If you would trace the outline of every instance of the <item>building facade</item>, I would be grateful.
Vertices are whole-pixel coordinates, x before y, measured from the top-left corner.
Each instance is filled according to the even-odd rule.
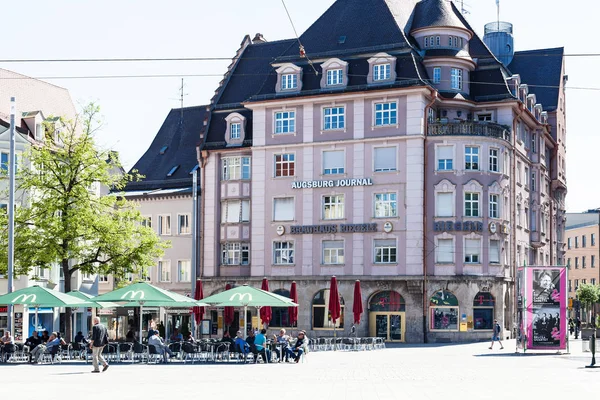
[[[598,239],[600,232],[600,210],[596,209],[581,213],[570,213],[566,214],[567,219],[565,236],[567,244],[566,256],[566,265],[569,267],[568,272],[568,295],[570,299],[577,300],[577,290],[580,284],[590,284],[595,285],[600,283],[600,268],[598,264],[600,257],[600,247],[598,243]],[[586,322],[587,317],[585,313],[581,313],[581,317],[582,321]]]

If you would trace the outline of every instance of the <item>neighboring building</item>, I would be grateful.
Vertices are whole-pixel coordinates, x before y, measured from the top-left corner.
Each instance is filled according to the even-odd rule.
[[[357,333],[396,341],[451,341],[489,339],[495,317],[510,331],[515,307],[513,281],[516,265],[557,264],[564,263],[565,131],[564,69],[561,48],[513,53],[511,24],[489,24],[482,41],[451,2],[440,0],[338,0],[299,39],[268,42],[259,34],[244,40],[211,103],[211,116],[201,135],[200,157],[203,197],[200,271],[207,295],[224,290],[226,283],[259,285],[262,278],[269,277],[271,290],[288,296],[291,282],[297,281],[300,305],[298,325],[312,336],[332,336],[333,327],[327,312],[330,275],[336,275],[345,305],[339,328],[347,333],[352,323],[353,285],[361,279],[364,311]],[[271,327],[288,326],[287,309],[275,310]],[[257,321],[255,312],[243,319],[237,315],[230,331]],[[222,333],[223,325],[219,310],[208,315]],[[503,65],[484,42],[502,54]]]
[[[576,292],[580,284],[600,284],[600,266],[598,265],[600,258],[600,246],[598,242],[600,223],[600,208],[582,213],[570,213],[566,214],[566,230],[565,234],[567,243],[566,258],[566,263],[568,267],[568,294],[569,298],[576,299],[577,295]],[[582,317],[585,318],[585,313],[582,313]]]

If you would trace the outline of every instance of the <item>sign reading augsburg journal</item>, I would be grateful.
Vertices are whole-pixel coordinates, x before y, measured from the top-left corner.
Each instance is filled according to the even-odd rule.
[[[526,292],[525,296],[527,307],[527,345],[529,349],[552,350],[559,350],[566,349],[567,313],[566,269],[562,267],[533,267],[526,267]]]
[[[301,181],[296,181],[292,182],[291,188],[295,189],[328,188],[341,187],[366,186],[372,186],[373,182],[371,178],[353,178],[351,179],[327,180]]]

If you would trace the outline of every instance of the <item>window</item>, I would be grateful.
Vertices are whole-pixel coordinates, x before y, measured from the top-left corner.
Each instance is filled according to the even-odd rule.
[[[331,321],[331,317],[328,311],[329,307],[330,289],[321,289],[314,297],[312,303],[313,329],[334,329],[334,323],[336,328],[344,328],[344,313],[345,309],[344,300],[341,294],[339,299],[340,305],[340,318],[335,321]]]
[[[464,262],[468,264],[479,264],[481,261],[480,257],[481,245],[481,239],[465,239],[465,253]]]
[[[327,86],[331,86],[344,84],[343,83],[343,70],[341,69],[331,69],[327,70]]]
[[[386,103],[375,103],[375,126],[382,126],[397,125],[397,102],[388,102]]]
[[[570,236],[567,240],[567,245],[568,249],[571,249],[571,240]],[[593,245],[593,240],[592,243]]]
[[[369,302],[369,311],[374,312],[406,312],[406,306],[404,298],[396,291],[383,291],[378,293],[374,294]]]
[[[582,247],[585,248],[587,243],[585,242],[587,242],[586,237],[586,235],[582,235]]]
[[[281,89],[284,90],[296,89],[298,85],[298,75],[296,74],[283,74],[281,77]]]
[[[284,111],[280,112],[275,112],[275,134],[294,133],[295,131],[295,111]]]
[[[287,153],[285,154],[277,154],[274,156],[275,164],[275,177],[287,177],[295,175],[295,154],[291,153]]]
[[[439,84],[441,81],[441,68],[439,67],[434,67],[433,70],[433,83],[435,84]]]
[[[230,243],[223,243],[221,247],[222,253],[222,265],[249,265],[249,243],[228,242]]]
[[[438,171],[449,171],[453,170],[453,146],[437,146],[437,158],[438,156],[437,165]]]
[[[448,45],[451,46],[452,46],[452,36],[449,36],[449,41]]]
[[[521,214],[522,207],[521,203],[517,203],[516,212],[517,210],[517,223],[520,227],[522,224],[522,212]]]
[[[375,240],[374,243],[375,256],[374,257],[374,263],[378,264],[393,263],[397,263],[397,247],[395,239],[387,240]]]
[[[141,225],[145,227],[152,228],[152,217],[150,216],[142,216],[142,218]]]
[[[527,207],[524,208],[525,220],[525,224],[524,228],[527,229],[529,229],[530,225],[530,217],[529,208]]]
[[[522,163],[519,161],[517,161],[517,184],[521,185],[522,183],[522,175],[521,177],[522,171]]]
[[[465,217],[480,217],[479,210],[479,193],[472,193],[468,192],[464,194],[465,198]]]
[[[397,217],[397,193],[380,193],[375,195],[375,218],[382,218]]]
[[[458,301],[454,294],[446,290],[438,290],[430,299],[430,330],[435,330],[458,331],[458,320],[459,312]]]
[[[163,261],[158,261],[158,273],[160,282],[170,282],[171,280],[171,264],[170,260],[161,260]]]
[[[569,278],[568,283],[568,292],[572,292],[572,282]]]
[[[436,46],[440,46],[440,36],[436,36]]]
[[[430,38],[426,37],[424,39],[424,47],[428,47],[429,45],[429,39]]]
[[[536,141],[537,143],[537,138],[535,134],[532,134],[531,149],[533,153],[537,153],[537,146]]]
[[[482,114],[477,114],[477,121],[482,122],[491,122],[492,120],[492,114],[490,113],[486,113]]]
[[[181,235],[191,234],[190,223],[190,214],[181,214],[179,215],[178,216],[178,234]]]
[[[451,68],[451,89],[456,90],[462,90],[463,88],[463,73],[462,69],[455,68]]]
[[[591,255],[591,268],[595,268],[595,263],[596,257],[595,255]]]
[[[389,80],[391,76],[391,64],[387,63],[385,64],[378,64],[373,66],[373,77],[374,81],[376,81]]]
[[[273,216],[273,221],[293,221],[295,218],[295,203],[293,197],[286,198],[273,198],[273,207],[274,211]]]
[[[161,235],[171,235],[171,216],[169,215],[159,215],[158,218],[158,234]]]
[[[499,195],[495,194],[490,194],[489,197],[489,217],[497,219],[500,218],[499,207]]]
[[[225,180],[241,180],[239,179],[247,180],[251,178],[250,157],[227,157],[222,159],[222,179]]]
[[[287,327],[291,326],[289,316],[289,307],[272,307],[272,317],[268,327]],[[273,293],[284,297],[291,298],[289,290],[283,289],[275,289]]]
[[[595,233],[592,233],[591,236],[591,246],[595,246],[596,244],[596,237]],[[569,247],[570,249],[570,244]]]
[[[104,283],[108,282],[108,276],[106,275],[100,275],[98,276],[99,282]]]
[[[586,256],[582,256],[582,269],[586,268]]]
[[[579,248],[579,238],[577,235],[575,238],[575,248]]]
[[[575,257],[575,269],[578,269],[579,267],[579,257]]]
[[[322,260],[324,265],[335,265],[344,264],[344,241],[323,241],[323,256]]]
[[[230,139],[234,139],[233,140],[242,138],[241,137],[241,123],[232,123],[230,126]]]
[[[582,279],[582,285],[586,285],[587,283],[587,279]]]
[[[473,318],[474,330],[493,330],[495,298],[488,292],[478,292],[473,301]]]
[[[499,172],[498,155],[498,149],[489,149],[489,171],[492,172]]]
[[[500,262],[500,241],[498,240],[490,240],[489,253],[489,263],[499,264]]]
[[[374,168],[375,172],[388,172],[397,170],[396,154],[397,152],[396,147],[382,147],[374,149]]]
[[[528,179],[530,175],[529,171],[529,167],[525,166],[524,169],[524,185],[526,189],[528,185]]]
[[[1,171],[6,174],[8,173],[9,155],[8,153],[2,152],[1,155],[0,163],[1,165]]]
[[[479,170],[479,147],[471,146],[465,146],[465,170]]]
[[[435,217],[450,217],[454,216],[454,206],[453,202],[454,194],[451,192],[437,192],[436,195],[436,212]]]
[[[329,107],[324,109],[323,128],[325,130],[330,130],[345,129],[345,107]]]
[[[577,279],[575,279],[575,290],[577,290],[579,286],[579,280]]]
[[[344,166],[344,150],[337,150],[335,151],[323,151],[323,175],[344,174],[345,171]]]
[[[149,270],[149,268],[143,268],[139,275],[139,279],[142,281],[149,282],[151,282],[151,278]]]
[[[282,241],[280,242],[273,242],[273,263],[277,265],[294,265],[294,242],[288,241]]]
[[[344,219],[344,195],[333,195],[331,196],[324,196],[323,200],[324,204],[323,213],[323,219],[326,220]]]
[[[181,260],[179,261],[178,262],[178,281],[181,282],[191,282],[191,262],[188,260]]]
[[[531,175],[531,191],[535,192],[536,190],[536,172],[532,172]]]
[[[450,264],[454,263],[454,243],[453,239],[438,239],[437,241],[436,254],[435,252],[436,258],[436,263],[446,263]]]
[[[221,223],[233,223],[233,224],[245,222],[249,222],[250,218],[250,200],[228,200],[221,203]]]

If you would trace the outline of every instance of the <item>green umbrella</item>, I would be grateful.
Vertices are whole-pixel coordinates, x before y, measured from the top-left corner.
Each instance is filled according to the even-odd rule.
[[[230,306],[237,307],[243,307],[244,311],[244,319],[247,314],[247,307],[253,307],[259,308],[264,306],[279,307],[297,307],[298,305],[289,298],[282,296],[246,285],[243,285],[202,299],[203,302],[222,307]],[[246,336],[246,329],[243,329],[244,337]]]
[[[140,282],[129,285],[125,287],[96,297],[92,299],[95,302],[105,302],[132,303],[140,307],[140,316],[139,339],[141,344],[142,338],[142,322],[143,308],[145,305],[150,306],[159,306],[170,307],[178,304],[185,303],[187,307],[192,307],[197,305],[196,300],[152,285],[145,282]]]
[[[177,308],[200,307],[209,307],[210,305],[206,303],[198,301],[190,303],[191,302],[176,302],[168,303],[168,305],[164,305],[166,303],[149,301],[144,303],[144,306],[149,307],[160,307]],[[139,307],[139,303],[135,302],[132,302],[116,306],[120,307]]]
[[[98,302],[91,300],[94,296],[88,294],[77,290],[74,290],[67,293],[67,294],[80,299],[86,301],[91,304],[86,307],[103,308],[115,308],[120,305],[112,302]]]
[[[35,307],[35,330],[38,326],[38,311],[39,307],[88,307],[93,306],[93,303],[58,291],[52,290],[43,287],[37,286],[28,287],[0,296],[0,304],[5,305],[26,305],[31,307]]]

